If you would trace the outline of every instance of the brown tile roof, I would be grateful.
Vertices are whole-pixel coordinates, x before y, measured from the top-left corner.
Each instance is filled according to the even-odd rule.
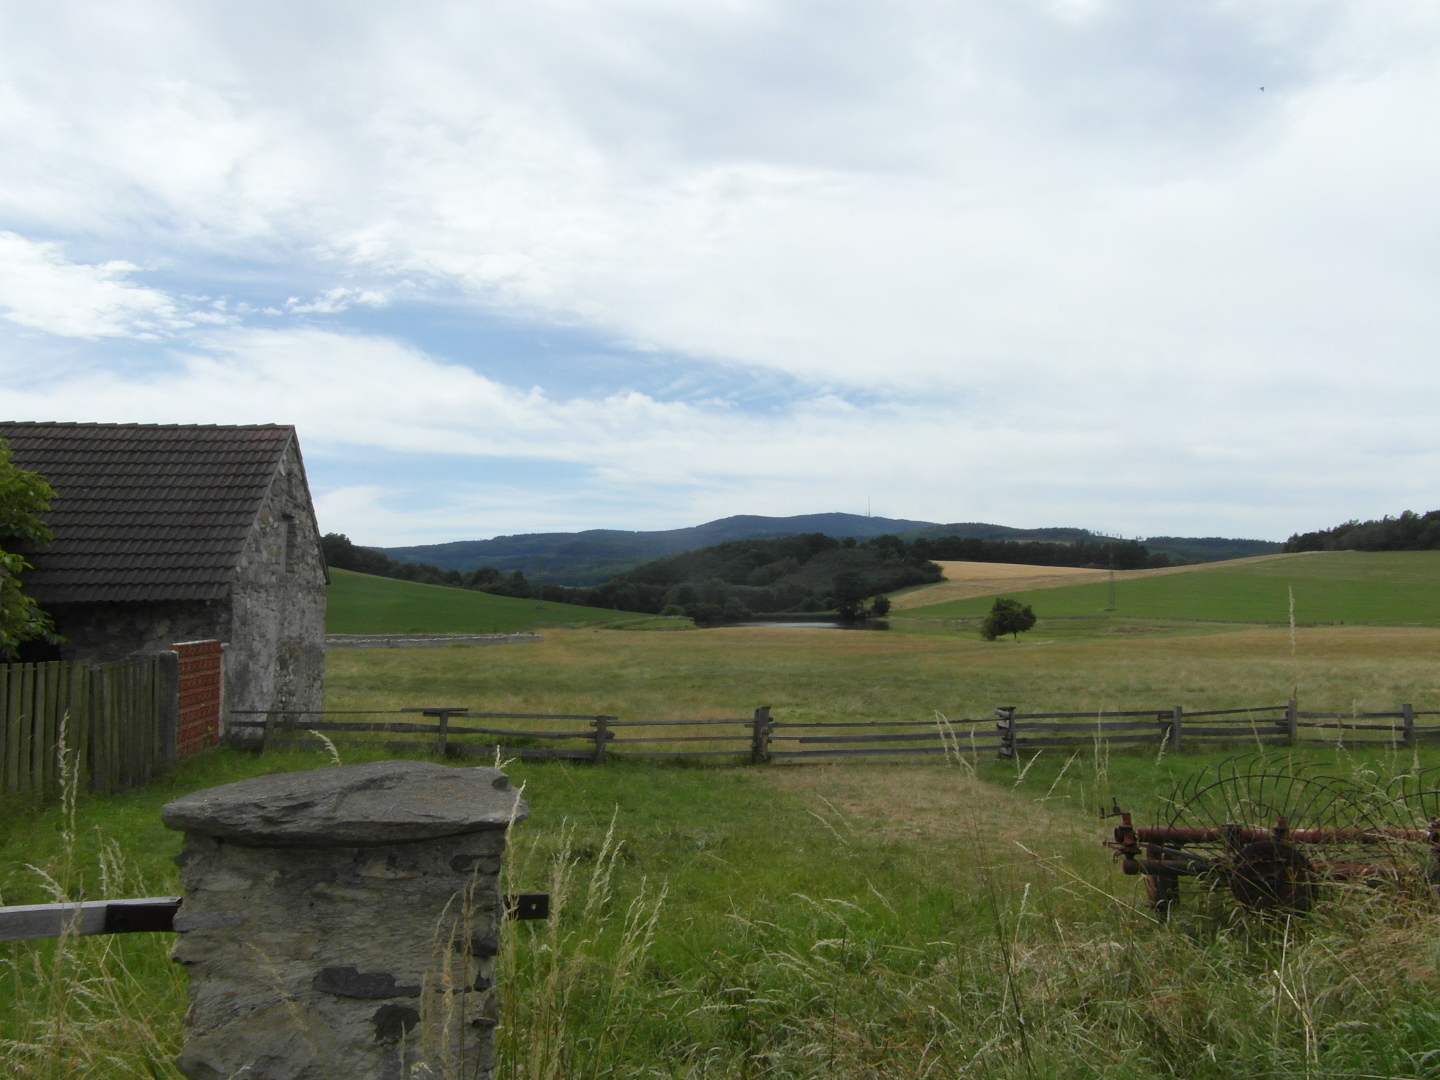
[[[53,544],[27,555],[36,568],[25,575],[26,591],[42,604],[66,602],[217,599],[226,595],[246,539],[283,454],[295,436],[294,427],[277,425],[232,426],[0,422],[0,436],[10,444],[14,464],[45,476],[57,494],[46,518],[57,536]]]

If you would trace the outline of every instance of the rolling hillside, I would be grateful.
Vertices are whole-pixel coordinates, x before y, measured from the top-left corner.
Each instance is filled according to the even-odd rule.
[[[442,571],[466,572],[489,565],[507,574],[519,569],[530,581],[576,586],[597,585],[644,562],[735,540],[779,538],[810,533],[863,540],[889,534],[909,540],[947,536],[1028,542],[1102,542],[1111,539],[1080,528],[1021,529],[978,522],[944,524],[839,513],[779,516],[736,515],[687,528],[656,531],[590,530],[574,533],[524,534],[481,540],[376,549],[399,562],[428,564]],[[1168,554],[1179,560],[1199,562],[1246,557],[1280,551],[1280,543],[1247,539],[1155,537],[1142,541],[1150,551]]]
[[[995,595],[1011,596],[1031,605],[1040,617],[1114,615],[1118,617],[1285,623],[1288,619],[1289,588],[1293,588],[1297,623],[1364,623],[1380,625],[1440,625],[1440,551],[1414,552],[1317,552],[1164,570],[1117,573],[1115,612],[1107,613],[1109,590],[1107,581],[1002,593],[1003,582],[985,595],[905,609],[904,616],[916,618],[955,618],[981,615],[989,609]]]
[[[357,634],[388,633],[507,633],[527,628],[608,621],[623,615],[611,610],[497,596],[485,593],[403,581],[332,568],[332,583],[328,590],[327,630],[332,633]]]

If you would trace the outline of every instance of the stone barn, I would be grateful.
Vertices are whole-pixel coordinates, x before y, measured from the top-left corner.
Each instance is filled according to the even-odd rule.
[[[56,492],[47,520],[55,534],[54,544],[26,555],[35,568],[25,575],[25,589],[52,617],[65,642],[57,648],[32,642],[20,659],[81,659],[99,662],[162,650],[177,642],[217,638],[225,643],[225,706],[229,710],[322,709],[327,572],[295,428],[281,425],[226,426],[0,422],[0,437],[9,443],[15,465],[44,475]]]

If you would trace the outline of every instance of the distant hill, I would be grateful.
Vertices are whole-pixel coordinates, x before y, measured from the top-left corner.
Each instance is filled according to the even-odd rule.
[[[773,539],[816,533],[842,539],[852,536],[859,541],[890,533],[908,541],[949,536],[995,541],[1066,543],[1105,542],[1114,539],[1084,529],[1063,527],[1022,529],[977,522],[949,524],[838,513],[780,517],[738,515],[687,528],[657,531],[591,530],[575,533],[540,533],[496,537],[492,539],[378,549],[394,560],[464,573],[487,565],[507,574],[519,570],[532,582],[579,586],[595,586],[646,562],[734,540]],[[1151,552],[1168,554],[1174,562],[1205,562],[1279,552],[1281,544],[1266,541],[1205,538],[1154,537],[1142,542]]]
[[[489,565],[507,573],[520,569],[530,580],[577,586],[596,585],[641,563],[733,540],[746,539],[773,539],[818,532],[832,537],[864,539],[930,527],[934,523],[839,513],[780,517],[738,515],[687,528],[647,532],[592,530],[575,533],[545,533],[502,536],[488,540],[378,549],[397,561],[428,564],[443,570],[467,571]]]

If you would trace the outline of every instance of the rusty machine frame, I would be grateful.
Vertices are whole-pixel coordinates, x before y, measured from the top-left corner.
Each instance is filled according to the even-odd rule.
[[[1320,887],[1327,882],[1389,883],[1409,878],[1440,886],[1440,769],[1406,773],[1382,788],[1315,772],[1309,767],[1252,756],[1228,760],[1185,781],[1162,803],[1161,819],[1152,827],[1137,826],[1115,801],[1101,815],[1120,819],[1109,842],[1124,874],[1144,876],[1149,904],[1163,918],[1182,898],[1182,881],[1203,892],[1226,890],[1243,910],[1259,914],[1304,914],[1313,907]]]

